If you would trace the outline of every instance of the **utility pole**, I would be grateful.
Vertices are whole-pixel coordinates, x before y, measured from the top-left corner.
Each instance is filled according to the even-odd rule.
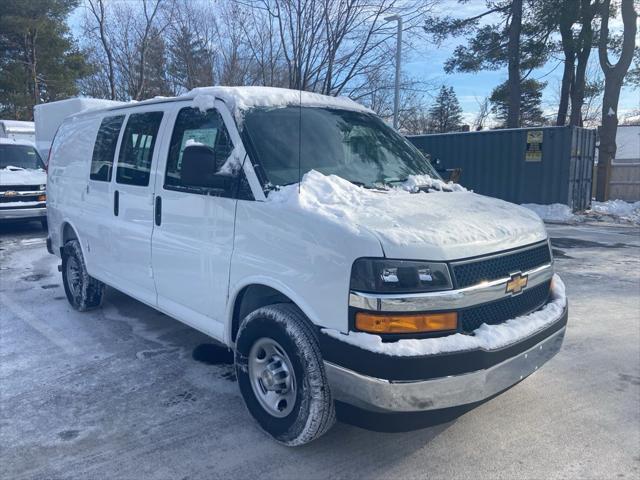
[[[403,24],[401,15],[396,14],[385,18],[386,21],[397,21],[397,40],[395,74],[394,108],[393,122],[393,126],[396,130],[398,128],[399,116],[400,88],[401,59],[402,41],[402,26]]]

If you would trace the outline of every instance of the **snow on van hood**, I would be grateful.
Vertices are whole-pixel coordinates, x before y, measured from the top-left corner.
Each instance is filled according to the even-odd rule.
[[[0,169],[0,185],[42,185],[46,184],[46,174],[44,170],[22,169],[12,169],[12,167]]]
[[[529,244],[546,239],[547,235],[543,223],[536,214],[522,207],[497,199],[476,194],[454,184],[448,184],[427,176],[410,177],[404,187],[383,191],[362,188],[334,175],[326,176],[316,171],[310,171],[303,178],[301,184],[289,185],[269,193],[267,201],[285,204],[289,208],[300,209],[340,224],[357,235],[367,230],[377,236],[387,257],[438,260],[447,260],[485,254]],[[422,184],[439,191],[416,191]]]

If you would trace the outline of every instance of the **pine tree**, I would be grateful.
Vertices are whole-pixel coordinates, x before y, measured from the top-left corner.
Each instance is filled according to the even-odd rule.
[[[542,82],[532,79],[528,79],[521,82],[520,118],[522,127],[533,126],[539,126],[546,123],[541,106],[542,92],[546,85],[546,82]],[[501,126],[506,127],[507,125],[508,110],[509,104],[507,83],[505,82],[494,89],[490,97],[490,101],[492,105],[492,112],[498,120],[502,121]]]
[[[194,33],[186,27],[182,26],[172,35],[169,47],[169,59],[168,72],[174,83],[178,89],[190,90],[197,87],[208,86],[213,85],[214,81],[213,76],[213,54],[202,41],[198,39]]]
[[[77,94],[77,79],[88,73],[85,60],[72,39],[66,20],[71,11],[77,7],[79,0],[3,0],[0,9],[0,96],[0,115],[27,120],[33,118],[33,106],[39,103],[66,98]]]
[[[459,131],[462,127],[462,110],[453,88],[442,85],[433,105],[429,109],[429,127],[432,132],[442,133],[454,131]]]

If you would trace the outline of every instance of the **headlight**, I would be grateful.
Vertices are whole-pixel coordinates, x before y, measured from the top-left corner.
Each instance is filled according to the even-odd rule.
[[[445,263],[420,262],[414,261],[361,258],[355,261],[352,268],[350,288],[356,291],[374,293],[404,293],[427,292],[451,289],[452,285],[448,267]]]

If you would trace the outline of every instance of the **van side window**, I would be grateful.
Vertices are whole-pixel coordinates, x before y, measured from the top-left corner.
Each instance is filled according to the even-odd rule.
[[[147,112],[129,115],[120,149],[116,177],[117,183],[144,186],[148,186],[155,142],[157,138],[159,128],[164,112]]]
[[[185,107],[179,111],[172,135],[168,158],[164,185],[166,189],[191,190],[200,189],[185,183],[182,179],[182,160],[184,149],[190,144],[203,144],[212,148],[215,153],[217,167],[221,168],[229,158],[233,148],[228,132],[220,115],[215,109],[202,112],[198,109],[190,107]]]
[[[118,139],[122,124],[124,119],[124,115],[103,118],[97,134],[93,152],[90,173],[90,180],[110,182],[111,180],[114,157]]]

